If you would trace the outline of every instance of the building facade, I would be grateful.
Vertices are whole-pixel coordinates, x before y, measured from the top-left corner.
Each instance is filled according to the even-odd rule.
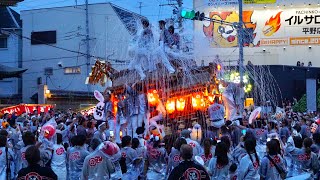
[[[21,78],[15,77],[6,76],[6,70],[11,69],[17,69],[22,67],[22,61],[21,54],[22,50],[21,27],[20,15],[9,7],[0,7],[0,65],[1,73],[0,78],[3,74],[3,76],[0,80],[0,104],[4,106],[14,104],[20,103],[22,98],[22,85]]]
[[[88,64],[87,57],[86,22],[86,16],[85,5],[42,9],[29,10],[21,12],[21,18],[23,22],[23,67],[28,68],[28,72],[23,77],[23,102],[27,103],[32,102],[38,102],[39,88],[46,84],[50,94],[46,103],[52,103],[57,104],[58,108],[67,108],[69,107],[78,108],[84,104],[89,104],[96,103],[92,92],[95,90],[103,91],[106,87],[99,85],[85,85],[86,78],[89,74],[97,58],[108,60],[116,70],[127,68],[129,59],[127,54],[128,48],[130,42],[137,32],[143,17],[116,6],[110,3],[102,3],[100,4],[90,4],[88,9],[89,29],[89,51],[90,59]],[[76,98],[78,102],[74,101]]]
[[[244,60],[246,65],[249,61],[255,65],[284,65],[295,66],[298,61],[306,66],[311,62],[312,66],[320,67],[320,62],[318,59],[318,53],[320,49],[320,30],[319,26],[320,20],[319,1],[315,0],[304,1],[296,0],[287,1],[285,0],[278,0],[270,4],[244,4],[243,8],[244,32]],[[216,55],[219,55],[220,60],[226,65],[236,65],[239,58],[238,37],[238,32],[234,24],[239,21],[238,0],[219,1],[207,0],[194,0],[194,10],[206,13],[206,17],[214,18],[216,22],[200,21],[194,21],[195,33],[195,55],[199,65],[203,60],[205,64],[213,61]]]

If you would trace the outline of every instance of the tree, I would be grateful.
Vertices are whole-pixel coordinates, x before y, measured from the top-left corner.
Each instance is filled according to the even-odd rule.
[[[306,112],[307,110],[307,97],[305,93],[301,98],[293,107],[293,111],[296,112]],[[317,107],[319,110],[320,106],[320,88],[317,92]]]

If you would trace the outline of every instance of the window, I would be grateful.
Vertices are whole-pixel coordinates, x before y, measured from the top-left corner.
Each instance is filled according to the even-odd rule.
[[[0,37],[0,48],[7,48],[7,37]]]
[[[77,67],[68,67],[64,68],[64,73],[67,74],[80,74],[81,73],[81,69],[78,65]]]
[[[48,67],[44,69],[44,73],[46,76],[50,76],[53,75],[53,68],[52,67]]]
[[[40,32],[32,32],[31,35],[31,43],[32,45],[43,44],[55,44],[56,42],[56,31],[42,31]]]

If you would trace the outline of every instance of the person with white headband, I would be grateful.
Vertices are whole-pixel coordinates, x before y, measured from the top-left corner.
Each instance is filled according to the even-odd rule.
[[[107,124],[106,122],[102,122],[98,127],[98,130],[94,133],[93,138],[95,138],[101,140],[101,142],[106,141],[107,139],[105,131],[107,128]]]

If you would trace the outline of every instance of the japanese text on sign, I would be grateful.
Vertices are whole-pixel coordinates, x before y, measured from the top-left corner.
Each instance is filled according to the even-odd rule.
[[[234,5],[238,5],[238,0],[208,0],[207,2],[208,6],[223,6]]]
[[[299,25],[304,23],[305,21],[305,24],[309,25],[310,24],[320,24],[320,15],[306,15],[303,17],[302,17],[298,15],[294,16],[292,16],[288,19],[284,20],[290,24],[288,25]]]
[[[104,114],[104,110],[105,104],[103,102],[99,102],[96,106],[94,110],[94,114],[93,114],[95,119],[98,120],[103,120],[104,116],[105,112]]]
[[[102,116],[103,108],[101,105],[96,107],[96,112],[98,116]]]
[[[244,0],[244,4],[271,4],[276,3],[276,0]]]
[[[302,32],[304,32],[306,34],[320,34],[320,27],[309,27],[311,28],[305,27],[307,28],[303,28]]]
[[[316,10],[298,10],[294,12],[297,15],[292,15],[288,18],[285,19],[285,22],[290,26],[295,26],[304,25],[302,26],[311,25],[315,25],[311,27],[302,27],[301,30],[303,34],[308,35],[308,34],[311,35],[320,34],[320,28],[314,26],[319,25],[320,25],[320,11]]]

